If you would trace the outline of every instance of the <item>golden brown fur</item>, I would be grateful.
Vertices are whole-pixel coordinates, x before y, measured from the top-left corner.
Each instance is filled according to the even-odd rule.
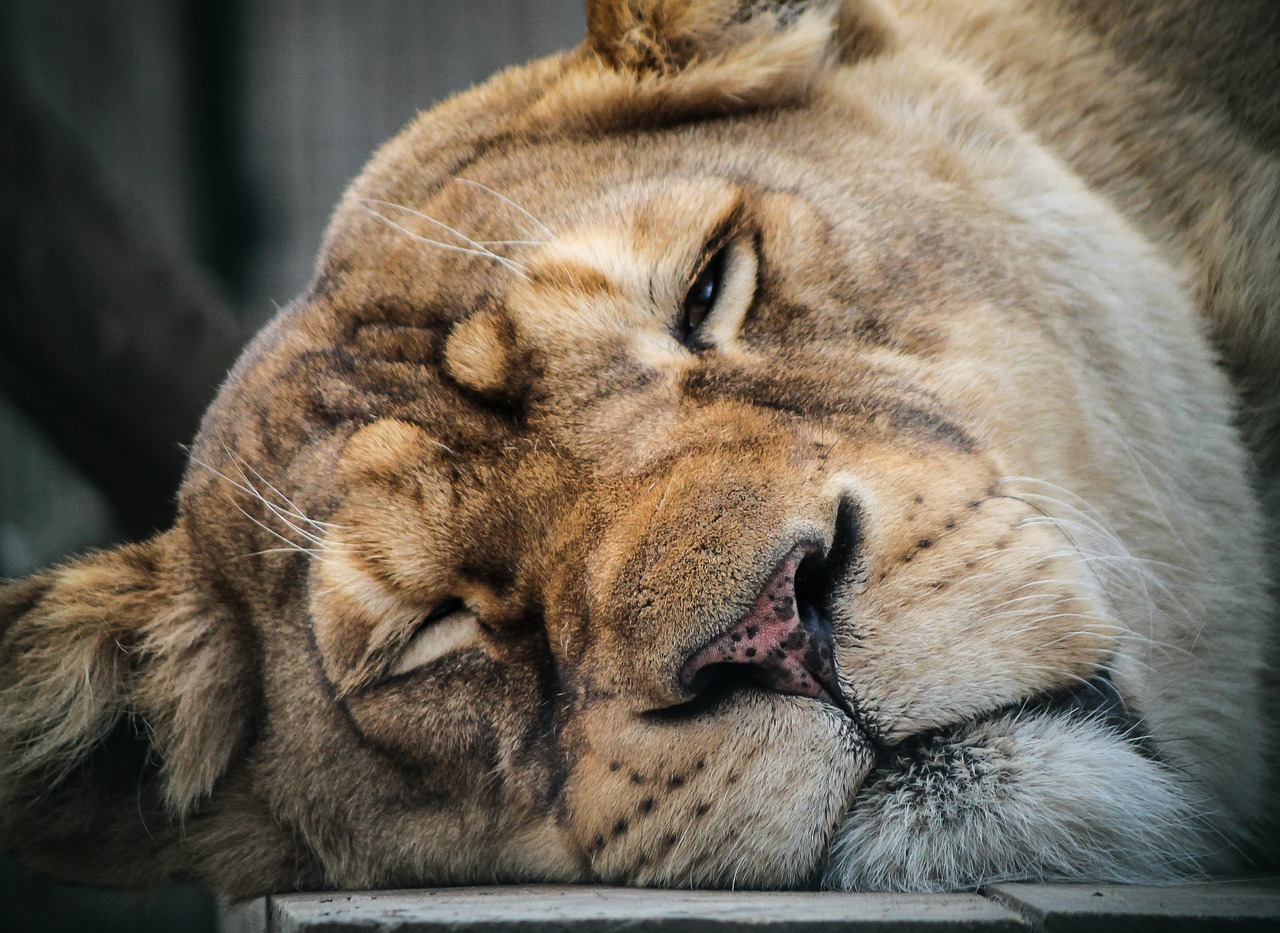
[[[311,289],[254,340],[208,413],[194,450],[175,527],[150,541],[69,564],[0,589],[0,842],[37,866],[76,880],[134,886],[190,877],[239,895],[303,887],[378,887],[529,879],[704,886],[965,887],[1009,877],[1162,880],[1233,866],[1265,845],[1273,719],[1264,687],[1273,651],[1262,511],[1252,484],[1274,487],[1280,268],[1272,85],[1234,88],[1233,107],[1217,108],[1212,49],[1189,50],[1188,68],[1156,67],[1109,8],[1071,2],[598,0],[582,48],[502,74],[422,115],[377,154],[336,211]],[[777,647],[778,662],[736,647],[774,609],[810,641]],[[1195,35],[1192,5],[1142,3],[1132,14]],[[826,686],[794,686],[794,664]],[[692,298],[712,280],[709,311]]]

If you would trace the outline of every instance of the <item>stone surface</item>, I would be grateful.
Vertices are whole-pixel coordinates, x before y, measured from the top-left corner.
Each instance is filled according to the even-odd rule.
[[[1280,879],[1222,880],[1209,883],[1171,886],[1137,886],[1066,884],[1001,884],[988,891],[992,897],[1022,912],[1034,928],[1051,933],[1070,931],[1163,931],[1200,930],[1226,931],[1261,930],[1280,931]]]

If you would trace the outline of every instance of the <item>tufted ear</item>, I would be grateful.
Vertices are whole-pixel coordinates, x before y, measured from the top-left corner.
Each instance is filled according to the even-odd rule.
[[[588,36],[583,50],[524,116],[524,130],[536,133],[553,127],[560,131],[575,124],[599,131],[658,125],[730,114],[748,110],[806,105],[824,77],[837,66],[891,51],[896,41],[894,18],[885,0],[588,0]]]
[[[878,54],[893,44],[892,14],[883,0],[587,0],[588,44],[598,56],[616,69],[639,74],[674,74],[705,61],[750,49],[753,54],[777,40],[790,45],[807,32],[820,33],[833,58],[846,61]]]
[[[179,834],[181,823],[211,791],[248,735],[256,699],[249,644],[190,569],[188,538],[179,527],[144,543],[99,553],[60,568],[0,586],[0,846],[64,877],[93,882],[150,883],[147,865],[126,869],[110,863],[122,859],[135,864],[164,849],[163,838]]]

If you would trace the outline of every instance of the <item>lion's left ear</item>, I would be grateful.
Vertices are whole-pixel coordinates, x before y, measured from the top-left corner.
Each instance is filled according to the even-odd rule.
[[[588,46],[616,70],[638,74],[673,75],[693,66],[743,50],[746,58],[768,58],[765,48],[780,58],[812,57],[817,48],[833,59],[848,61],[884,52],[893,42],[892,14],[885,0],[587,0]]]
[[[250,648],[243,633],[191,569],[190,543],[180,526],[149,541],[104,552],[0,587],[0,813],[0,847],[22,852],[58,824],[70,838],[76,825],[119,839],[149,827],[125,828],[130,816],[135,824],[143,807],[155,806],[175,824],[211,791],[248,734],[256,698]],[[123,795],[136,801],[135,812],[111,813]],[[113,767],[126,745],[130,767]],[[129,788],[107,787],[116,777]]]

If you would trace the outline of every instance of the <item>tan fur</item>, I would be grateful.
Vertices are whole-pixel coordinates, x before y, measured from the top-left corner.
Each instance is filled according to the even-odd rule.
[[[1280,288],[1279,167],[1267,147],[1266,87],[1236,87],[1233,107],[1215,109],[1188,76],[1219,87],[1203,47],[1181,68],[1160,66],[1095,2],[602,0],[588,4],[589,39],[576,51],[504,73],[422,115],[376,155],[335,212],[312,288],[250,345],[204,421],[173,528],[147,543],[89,557],[0,590],[0,843],[41,867],[83,881],[135,885],[192,877],[231,892],[532,880],[738,887],[964,888],[1009,878],[1163,881],[1239,865],[1268,846],[1274,711],[1265,686],[1275,660],[1264,529],[1275,524],[1252,488],[1274,484]],[[701,684],[687,669],[782,586],[833,629],[830,692],[791,692],[766,677]],[[1142,1],[1151,16],[1194,36],[1192,5]],[[712,269],[718,277],[705,321],[691,317],[691,295]],[[1123,703],[1084,705],[1108,682]]]
[[[524,388],[520,373],[515,369],[519,361],[512,357],[513,326],[498,313],[474,315],[459,323],[450,333],[445,352],[445,365],[450,375],[462,385],[480,394],[498,398],[517,396]]]

